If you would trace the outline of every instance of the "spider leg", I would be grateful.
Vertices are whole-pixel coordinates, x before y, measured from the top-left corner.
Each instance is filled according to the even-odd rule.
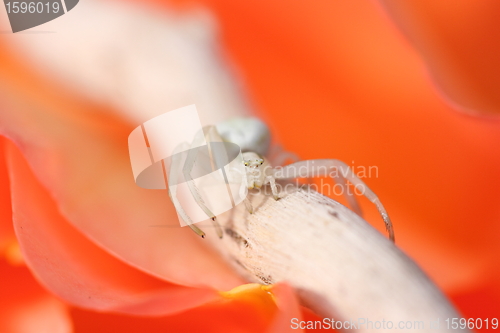
[[[276,200],[280,199],[279,198],[277,187],[275,181],[275,177],[272,175],[267,175],[265,179],[265,183],[269,183],[270,184],[274,199]]]
[[[168,189],[169,196],[175,207],[178,213],[181,217],[195,233],[203,238],[205,238],[205,233],[199,228],[195,225],[191,224],[191,220],[188,215],[187,215],[176,197],[176,186],[172,186],[173,191],[174,193],[174,197]]]
[[[289,152],[284,150],[281,145],[275,145],[273,146],[272,146],[269,153],[267,154],[270,156],[269,159],[272,165],[276,166],[280,166],[284,165],[286,161],[296,162],[300,160],[296,153]]]
[[[253,206],[248,198],[246,198],[244,199],[244,203],[246,207],[246,208],[250,214],[253,214]]]
[[[198,152],[197,149],[190,149],[187,155],[185,163],[183,169],[184,178],[192,195],[196,202],[199,206],[211,220],[216,230],[218,236],[221,238],[223,237],[222,229],[215,216],[208,208],[205,203],[192,179],[191,172],[194,166],[195,160]],[[196,138],[193,142],[192,147],[196,145]]]
[[[349,205],[353,211],[357,214],[362,217],[363,215],[362,211],[357,199],[348,189],[347,185],[346,180],[343,176],[336,173],[334,173],[333,178],[335,181],[335,183],[339,185],[342,189],[342,191],[347,200]]]
[[[193,197],[199,206],[211,220],[216,230],[217,235],[221,238],[223,237],[223,231],[215,216],[206,205],[195,184],[193,181],[191,174],[196,159],[197,153],[197,149],[190,149],[187,156],[183,169],[184,178]],[[203,132],[196,136],[191,144],[191,148],[197,147],[202,143],[204,138],[209,151],[212,171],[215,167],[213,162],[215,157],[211,147],[211,142],[221,142],[222,139],[215,126],[207,126],[203,128]]]
[[[165,182],[168,192],[170,199],[174,205],[177,212],[180,216],[186,223],[195,233],[203,238],[205,237],[205,233],[203,231],[193,224],[191,219],[184,210],[182,206],[177,197],[177,185],[168,186],[164,161],[161,161],[164,174]],[[175,184],[177,180],[178,169],[180,168],[179,162],[178,158],[173,157],[172,160],[171,171],[170,169],[169,178],[171,183]]]
[[[371,202],[375,204],[385,224],[390,239],[394,242],[395,240],[392,223],[385,208],[376,194],[359,178],[353,173],[349,166],[340,160],[330,159],[320,159],[318,160],[313,160],[297,162],[281,168],[276,168],[273,170],[273,174],[276,179],[289,179],[303,177],[329,176],[331,172],[336,172],[346,179],[362,192]]]

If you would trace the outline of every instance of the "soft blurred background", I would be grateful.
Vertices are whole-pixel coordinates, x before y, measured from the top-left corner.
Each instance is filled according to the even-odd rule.
[[[496,1],[404,1],[339,0],[289,1],[236,0],[108,1],[85,0],[63,17],[25,32],[11,34],[3,7],[0,16],[0,96],[0,131],[19,146],[25,133],[44,136],[37,124],[51,121],[41,111],[28,121],[12,120],[17,112],[16,103],[30,98],[49,104],[59,96],[77,109],[92,105],[88,112],[122,121],[132,128],[161,113],[192,103],[218,121],[235,114],[254,114],[269,124],[275,142],[304,159],[335,158],[355,166],[378,166],[378,177],[365,180],[382,200],[394,222],[398,246],[414,260],[446,294],[466,318],[498,318],[500,306],[499,236],[500,228],[500,66],[500,28],[495,20],[500,8]],[[181,332],[185,319],[154,319],[136,324],[126,315],[110,315],[105,318],[89,310],[72,309],[70,319],[77,331],[98,331],[96,327],[119,327],[117,321],[147,327],[176,327]],[[23,258],[10,235],[3,244],[2,276],[13,275],[11,266],[22,265]],[[2,228],[11,221],[10,194],[5,168],[2,164]],[[25,290],[16,290],[13,282],[8,292],[1,290],[4,299],[17,300]],[[363,201],[367,220],[381,226],[376,211]],[[199,316],[224,321],[229,314],[213,310]],[[46,86],[51,95],[37,96],[37,87]],[[2,301],[1,311],[6,311],[8,302]],[[126,141],[119,143],[126,150]]]

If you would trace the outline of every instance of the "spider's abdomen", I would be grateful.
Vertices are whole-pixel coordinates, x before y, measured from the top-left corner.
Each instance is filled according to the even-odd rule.
[[[216,125],[216,129],[225,142],[232,142],[240,146],[242,152],[255,152],[262,156],[266,154],[269,148],[270,142],[270,132],[266,124],[256,118],[246,117],[248,118],[234,118],[220,123]]]

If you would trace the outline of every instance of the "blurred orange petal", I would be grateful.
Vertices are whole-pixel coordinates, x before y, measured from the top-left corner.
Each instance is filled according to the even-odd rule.
[[[500,306],[500,275],[497,271],[496,277],[487,277],[469,289],[454,293],[451,296],[452,301],[460,308],[465,316],[469,318],[481,318],[485,319],[490,318],[498,318],[500,314],[499,312]]]
[[[72,332],[72,326],[68,311],[65,305],[48,293],[34,280],[32,275],[26,267],[14,267],[7,264],[4,260],[0,260],[0,274],[2,277],[2,286],[0,289],[0,332],[5,333],[68,333]]]
[[[178,332],[236,332],[246,333],[263,332],[299,332],[303,330],[291,329],[290,320],[295,317],[301,320],[302,314],[292,289],[284,284],[275,285],[270,288],[257,284],[241,285],[228,292],[222,293],[223,298],[219,300],[182,313],[167,317],[147,319],[111,314],[107,316],[74,308],[71,312],[75,327],[75,332],[97,332],[101,333],[112,332],[157,332],[161,331]],[[309,312],[306,315],[308,320],[322,320]]]
[[[251,304],[240,302],[232,302],[228,303],[220,302],[216,302],[189,310],[182,313],[165,317],[149,318],[138,317],[115,314],[105,314],[78,309],[72,309],[71,313],[76,333],[85,333],[89,332],[102,333],[126,332],[131,333],[154,332],[192,332],[219,333],[223,332],[246,333],[264,332],[268,322],[258,316],[256,312],[256,308]]]
[[[0,255],[8,247],[15,238],[14,231],[12,225],[11,203],[9,185],[8,175],[4,155],[4,143],[5,139],[0,136],[0,205]]]
[[[498,13],[500,13],[500,2],[493,0],[474,1],[466,0],[446,0],[442,1],[424,0],[381,0],[390,15],[422,55],[436,83],[445,96],[467,111],[482,114],[500,114],[500,26],[498,22]]]
[[[241,284],[241,280],[220,257],[187,228],[180,228],[173,206],[169,200],[167,192],[141,189],[134,183],[127,150],[127,137],[132,128],[120,119],[102,112],[104,107],[90,104],[67,93],[62,88],[41,80],[22,66],[5,51],[0,54],[0,112],[1,132],[13,140],[26,157],[35,175],[55,200],[62,215],[80,231],[107,250],[133,265],[171,282],[188,286],[207,286],[222,290]],[[166,228],[156,228],[151,225],[170,226]]]
[[[8,150],[9,167],[11,179],[14,225],[18,239],[21,245],[23,255],[28,265],[42,283],[52,292],[71,304],[94,309],[146,315],[158,315],[181,311],[205,303],[218,297],[217,291],[209,289],[193,288],[175,285],[150,276],[118,260],[91,242],[82,235],[61,216],[53,200],[35,178],[18,150],[11,146]]]
[[[269,333],[276,333],[296,331],[302,331],[299,329],[292,329],[291,322],[292,324],[292,319],[302,320],[302,315],[300,305],[293,289],[287,283],[281,283],[273,286],[269,289],[273,294],[278,307],[278,310],[273,319],[271,326],[268,330]]]

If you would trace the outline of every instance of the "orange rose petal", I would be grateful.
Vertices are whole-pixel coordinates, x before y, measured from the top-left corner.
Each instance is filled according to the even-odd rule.
[[[483,319],[483,328],[486,331],[492,331],[490,326],[490,330],[486,330],[484,320],[489,319],[491,325],[491,319],[496,318],[500,321],[500,272],[498,269],[487,277],[482,279],[475,285],[469,289],[450,294],[452,302],[461,310],[461,314],[466,318],[479,318]]]
[[[131,333],[156,332],[193,332],[216,333],[226,332],[237,333],[249,333],[264,332],[268,323],[265,321],[256,313],[257,309],[251,304],[240,302],[235,302],[227,303],[219,302],[198,307],[182,313],[165,317],[147,318],[114,314],[105,314],[78,309],[72,309],[71,314],[76,333],[85,333],[89,332],[98,333],[126,332]]]
[[[35,280],[29,271],[26,267],[14,267],[8,264],[4,260],[0,260],[0,274],[1,278],[0,299],[0,332],[5,333],[38,333],[42,332],[59,333],[68,333],[72,332],[72,326],[66,306],[45,291]]]
[[[92,243],[82,235],[62,217],[55,204],[47,192],[36,179],[19,151],[11,145],[8,150],[8,156],[12,193],[14,225],[23,255],[28,265],[43,285],[55,294],[71,304],[94,309],[144,315],[159,315],[181,311],[205,303],[219,297],[216,291],[210,289],[194,288],[175,285],[148,275],[120,261]]]
[[[306,323],[305,328],[306,326],[305,331],[311,331],[315,332],[320,331],[329,331],[331,332],[334,328],[335,323],[332,323],[330,318],[326,321],[321,317],[316,314],[309,309],[301,306],[302,320]],[[313,326],[307,326],[307,322],[313,322]],[[318,324],[317,322],[321,322],[323,324]]]
[[[1,132],[13,140],[22,150],[37,177],[55,199],[60,210],[66,219],[92,240],[129,263],[168,281],[189,286],[206,286],[218,289],[229,289],[243,282],[224,261],[188,228],[180,228],[176,213],[166,191],[141,189],[134,182],[128,154],[127,139],[132,127],[116,117],[109,115],[108,110],[72,96],[59,86],[54,86],[29,72],[6,52],[0,53],[0,112]],[[160,225],[166,228],[150,227]]]
[[[282,282],[277,284],[268,286],[255,283],[243,285],[233,289],[228,292],[221,293],[222,296],[229,300],[254,304],[259,311],[262,318],[269,322],[266,332],[272,333],[291,332],[301,332],[303,329],[292,328],[292,320],[297,323],[301,321],[303,317],[303,311],[292,287],[286,283]],[[314,318],[316,320],[320,320],[320,318],[306,310],[308,319]]]
[[[483,0],[479,2],[466,0],[446,1],[420,0],[381,0],[390,15],[422,55],[433,77],[441,91],[449,98],[466,110],[483,114],[500,114],[500,32],[500,27],[498,23],[498,13],[500,13],[500,2],[493,0]]]
[[[4,149],[4,138],[0,136],[0,256],[7,248],[12,242],[15,238],[12,222],[11,203],[10,196],[9,183],[6,165],[5,166]]]
[[[297,298],[292,288],[287,283],[280,283],[267,288],[274,296],[278,309],[274,317],[271,325],[267,332],[272,333],[292,332],[303,331],[300,329],[292,329],[292,320],[299,322],[302,320],[302,312]]]
[[[124,331],[132,333],[139,332],[158,332],[162,331],[175,332],[212,332],[216,333],[225,332],[286,332],[290,331],[301,332],[302,330],[291,330],[290,319],[294,317],[302,318],[301,310],[291,288],[285,284],[280,284],[269,287],[258,284],[249,284],[240,286],[228,292],[221,293],[222,299],[179,314],[162,318],[153,318],[146,320],[139,318],[120,315],[103,315],[77,309],[71,311],[75,327],[75,332],[120,332]],[[308,311],[307,316],[308,320],[321,320],[316,316]]]

